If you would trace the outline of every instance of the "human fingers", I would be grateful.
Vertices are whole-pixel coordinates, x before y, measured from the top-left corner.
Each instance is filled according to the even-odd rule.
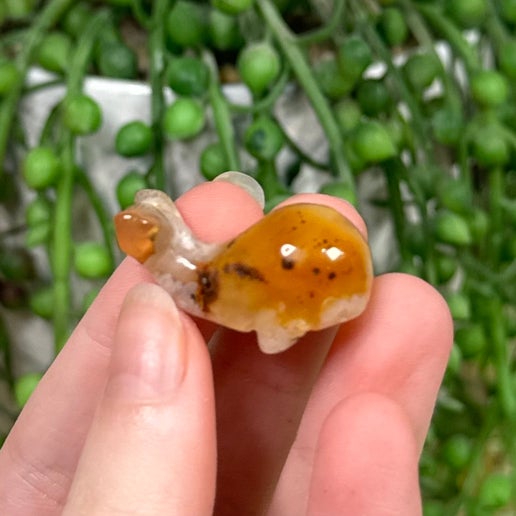
[[[106,387],[87,437],[63,515],[112,515],[123,514],[170,515],[181,514],[210,515],[214,500],[216,452],[213,393],[210,358],[204,340],[191,320],[179,312],[169,295],[157,285],[143,284],[131,290],[123,304],[114,338],[114,347]]]
[[[418,445],[422,449],[453,340],[453,325],[447,304],[439,293],[432,286],[420,279],[409,275],[393,273],[381,276],[376,279],[370,304],[362,317],[341,327],[314,395],[321,401],[330,404],[350,395],[360,392],[378,392],[390,397],[406,411],[413,428]],[[330,383],[338,374],[338,380],[330,390]]]
[[[411,424],[418,447],[422,447],[446,364],[453,337],[452,323],[447,306],[435,289],[418,278],[401,274],[386,274],[375,279],[371,300],[364,314],[357,319],[342,325],[313,391],[306,410],[295,442],[290,453],[274,498],[271,514],[286,516],[302,514],[305,509],[316,444],[323,422],[334,407],[344,399],[357,394],[367,392],[378,393],[391,398],[405,411]],[[284,508],[285,502],[289,504],[289,513]]]
[[[294,438],[308,397],[336,332],[336,327],[319,332],[310,333],[288,350],[276,355],[265,355],[258,350],[254,334],[240,334],[226,330],[219,331],[211,344],[215,383],[219,448],[219,463],[215,514],[262,514],[269,503],[277,479]],[[314,194],[293,196],[287,203],[310,202],[332,206],[363,229],[365,228],[358,214],[350,204],[333,197]]]
[[[337,514],[354,514],[364,516],[416,516],[421,513],[421,503],[418,480],[418,447],[411,424],[405,411],[390,398],[378,394],[362,393],[347,398],[336,405],[323,423],[316,448],[310,487],[307,516],[333,516]]]
[[[203,183],[188,191],[177,199],[176,203],[186,223],[196,236],[205,242],[225,242],[233,238],[262,217],[263,213],[261,208],[254,198],[243,189],[226,181],[214,181],[216,182]]]
[[[122,301],[130,288],[141,282],[153,282],[152,276],[133,259],[125,259],[99,294],[88,312],[77,327],[64,348],[49,369],[23,411],[0,452],[0,514],[52,516],[61,512],[86,434],[105,384],[116,322]],[[182,214],[198,235],[205,240],[226,240],[244,229],[262,216],[261,208],[246,192],[226,182],[204,184],[190,191],[177,201]]]
[[[111,343],[120,306],[127,291],[134,285],[143,281],[151,281],[150,275],[133,260],[129,259],[123,262],[100,292],[89,311],[75,330],[68,342],[44,376],[20,415],[0,452],[0,514],[51,516],[61,514],[62,509],[84,440],[100,395],[104,387],[111,350]]]
[[[230,240],[253,224],[263,216],[262,208],[248,192],[237,186],[227,181],[217,181],[208,183],[203,183],[188,191],[175,202],[178,207],[187,225],[198,238],[206,242],[225,242]],[[193,318],[207,342],[218,327],[215,323],[198,318]]]

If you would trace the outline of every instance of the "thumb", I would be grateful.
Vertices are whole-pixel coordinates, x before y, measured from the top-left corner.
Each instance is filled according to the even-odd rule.
[[[211,515],[214,497],[216,452],[214,407],[211,368],[205,343],[191,320],[179,312],[172,300],[160,287],[152,284],[140,284],[131,290],[124,301],[117,325],[111,367],[104,394],[89,432],[63,514],[67,515],[140,514],[152,515],[173,514]]]

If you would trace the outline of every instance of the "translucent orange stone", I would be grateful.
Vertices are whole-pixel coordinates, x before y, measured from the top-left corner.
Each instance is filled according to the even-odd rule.
[[[275,313],[279,324],[288,326],[300,321],[312,328],[324,326],[324,316],[336,301],[366,295],[370,287],[372,273],[368,246],[359,232],[347,219],[330,207],[313,204],[294,204],[275,210],[262,219],[227,245],[204,269],[204,274],[216,278],[218,288],[216,293],[210,292],[211,299],[204,303],[204,308],[218,318],[238,319],[244,312],[253,313],[269,310]]]
[[[119,245],[123,252],[143,263],[155,252],[154,241],[156,235],[159,229],[159,223],[157,219],[147,215],[143,216],[136,210],[129,209],[117,214],[114,219],[116,232]]]
[[[289,205],[274,210],[231,241],[223,243],[205,243],[196,238],[186,224],[172,201],[163,192],[144,190],[138,194],[135,205],[115,216],[116,233],[122,250],[142,262],[184,311],[239,331],[256,331],[260,348],[267,353],[277,353],[288,348],[307,332],[339,324],[358,316],[366,307],[371,289],[373,274],[371,255],[367,243],[355,226],[339,212],[327,206],[306,203]]]

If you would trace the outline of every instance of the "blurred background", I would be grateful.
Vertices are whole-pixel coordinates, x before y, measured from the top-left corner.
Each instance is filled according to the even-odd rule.
[[[114,237],[111,216],[132,203],[136,190],[147,187],[163,189],[173,197],[228,170],[240,170],[257,179],[265,191],[265,212],[295,192],[324,192],[356,204],[368,225],[376,273],[401,270],[424,278],[444,294],[454,318],[455,342],[420,465],[425,515],[516,515],[516,383],[515,364],[516,308],[516,0],[97,0],[0,0],[0,444],[50,362],[121,258]]]

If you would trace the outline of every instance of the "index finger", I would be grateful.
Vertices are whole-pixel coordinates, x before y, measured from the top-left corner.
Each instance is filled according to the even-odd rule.
[[[90,309],[75,330],[68,342],[47,372],[21,414],[0,452],[0,514],[36,514],[43,516],[60,514],[87,434],[98,402],[105,385],[117,318],[126,293],[138,283],[154,281],[148,271],[132,259],[125,259],[102,290]],[[256,202],[243,190],[227,182],[202,184],[186,194],[176,202],[184,217],[198,235],[205,240],[225,240],[241,231],[260,217],[262,213]]]

